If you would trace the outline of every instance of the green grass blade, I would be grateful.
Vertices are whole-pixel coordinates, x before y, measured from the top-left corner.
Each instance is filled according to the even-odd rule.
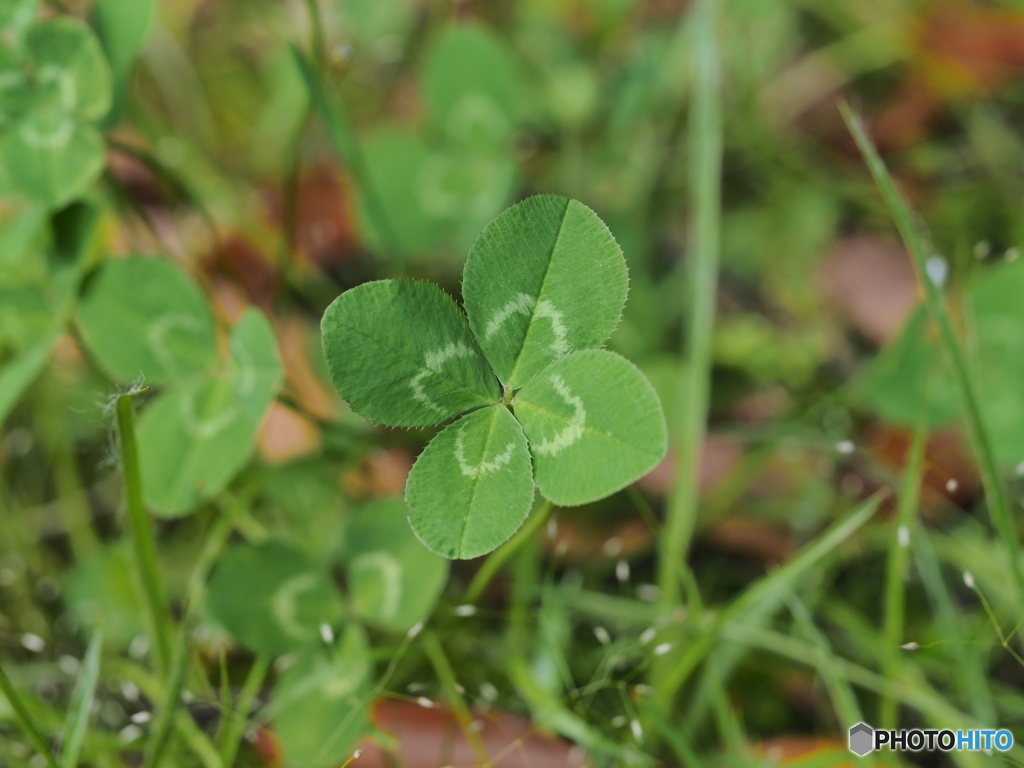
[[[863,720],[863,716],[857,699],[849,683],[836,669],[835,654],[827,638],[814,622],[813,617],[805,605],[794,595],[789,602],[789,608],[800,631],[815,648],[819,660],[817,666],[830,697],[841,729],[847,728]]]
[[[51,353],[60,335],[60,331],[54,331],[46,335],[3,367],[0,373],[0,424],[1,426],[33,381],[40,375],[50,358]]]
[[[116,407],[117,422],[120,439],[121,459],[127,509],[136,564],[146,599],[158,668],[165,673],[170,662],[170,628],[166,605],[157,565],[155,539],[150,519],[145,510],[132,401],[134,392],[121,395],[117,398]]]
[[[774,612],[790,593],[799,578],[845,541],[872,517],[884,495],[879,492],[864,502],[805,547],[785,564],[752,585],[717,615],[712,625],[694,639],[666,673],[662,686],[654,691],[659,704],[667,709],[678,690],[719,641],[722,629],[728,622],[743,621],[753,624],[759,623]]]
[[[88,725],[99,677],[103,638],[103,631],[101,627],[96,630],[90,643],[73,692],[62,739],[60,762],[61,768],[76,768]]]
[[[900,194],[884,163],[868,136],[860,119],[844,101],[838,107],[877,185],[915,265],[919,281],[923,287],[929,314],[939,330],[940,340],[951,369],[968,425],[971,442],[979,467],[992,522],[1010,553],[1013,575],[1018,601],[1024,593],[1024,574],[1020,561],[1020,546],[1005,490],[1000,480],[989,436],[980,412],[965,353],[955,331],[951,317],[940,289],[927,275],[926,266],[927,255],[922,239],[915,226],[908,206]]]
[[[943,576],[938,556],[928,531],[919,524],[913,534],[912,543],[915,565],[931,605],[937,635],[946,641],[942,647],[951,666],[956,683],[955,688],[965,699],[975,717],[981,722],[996,723],[996,710],[987,677],[985,659],[989,652],[987,648],[969,643],[965,630],[962,609],[955,603]]]
[[[886,593],[883,623],[882,675],[893,682],[898,677],[900,665],[905,606],[905,583],[908,569],[910,532],[914,530],[922,478],[925,447],[928,430],[924,419],[919,419],[915,429],[900,493],[897,513],[892,525],[887,564]],[[897,701],[890,697],[883,697],[880,707],[879,724],[881,728],[891,730],[897,727]]]
[[[144,768],[158,768],[170,742],[171,731],[176,719],[187,670],[190,650],[188,620],[182,622],[178,635],[174,656],[167,674],[167,684],[160,710],[144,753]]]
[[[388,256],[401,254],[399,240],[389,217],[371,182],[362,149],[353,131],[350,118],[340,97],[325,92],[324,81],[304,54],[293,45],[292,52],[306,84],[312,105],[318,114],[336,152],[352,173],[366,202],[366,210],[385,242]]]
[[[0,691],[7,700],[13,711],[18,724],[31,741],[37,752],[45,758],[48,768],[59,768],[45,739],[33,720],[21,697],[17,692],[2,666],[0,666]]]
[[[717,33],[717,1],[699,0],[694,5],[691,34],[694,59],[693,105],[690,120],[691,204],[693,208],[693,231],[689,310],[686,320],[686,364],[681,368],[678,396],[682,398],[682,425],[674,441],[679,454],[675,483],[670,499],[665,531],[660,540],[658,579],[663,607],[674,606],[679,599],[680,571],[683,567],[696,519],[699,486],[698,477],[701,452],[706,430],[710,385],[712,335],[716,308],[721,217],[722,110],[720,87],[720,57]]]
[[[222,717],[226,719],[220,746],[221,765],[225,768],[230,768],[233,764],[249,721],[248,719],[269,667],[269,657],[260,655],[255,660],[247,676],[232,712],[222,711]]]

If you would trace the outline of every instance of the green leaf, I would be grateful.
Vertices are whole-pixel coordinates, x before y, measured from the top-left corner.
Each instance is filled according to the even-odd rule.
[[[80,304],[79,316],[83,338],[87,347],[104,371],[116,382],[129,382],[142,377],[147,384],[166,384],[208,369],[216,362],[216,340],[213,316],[201,291],[183,272],[167,260],[143,257],[125,259],[113,259],[104,264],[87,288]]]
[[[61,740],[60,768],[77,768],[82,745],[89,722],[99,677],[101,656],[103,641],[103,628],[96,630],[90,643],[73,691]]]
[[[436,182],[433,177],[432,154],[420,138],[404,130],[388,129],[368,138],[364,150],[368,180],[391,229],[397,246],[404,252],[415,253],[430,249],[444,240],[451,229],[450,212],[447,207],[439,211],[435,201],[428,196]],[[379,231],[385,225],[376,223],[369,207],[371,203],[364,194],[359,201],[360,225],[370,242],[378,248],[387,243],[387,233]]]
[[[1021,301],[1024,291],[1024,263],[1009,262],[981,271],[969,286],[967,300],[973,320],[977,349],[975,362],[979,394],[979,404],[997,460],[1004,466],[1017,466],[1024,458],[1024,403],[1020,397],[1024,387],[1024,306]]]
[[[44,369],[60,336],[60,332],[55,331],[47,334],[14,359],[0,368],[0,426],[2,426],[7,417],[20,400],[23,394]]]
[[[145,609],[140,586],[134,576],[131,551],[127,541],[121,540],[115,544],[95,550],[77,564],[66,580],[64,598],[74,619],[95,633],[102,625],[106,644],[112,649],[121,650],[127,647],[132,640],[145,632]]]
[[[522,424],[534,459],[537,486],[545,497],[558,505],[569,506],[591,502],[621,489],[653,469],[665,455],[667,447],[666,426],[660,403],[651,385],[633,364],[616,354],[605,350],[587,350],[568,355],[556,362],[518,392],[513,403],[516,416]]]
[[[409,522],[419,539],[432,551],[447,558],[474,558],[492,551],[512,536],[528,516],[534,496],[529,449],[522,428],[505,406],[500,404],[470,413],[447,427],[435,437],[419,456],[407,480],[406,500],[410,508]]]
[[[78,20],[68,16],[60,16],[40,23],[30,29],[26,37],[26,49],[34,71],[35,84],[47,104],[55,106],[66,116],[76,115],[89,120],[98,120],[109,110],[111,101],[111,72],[99,42],[90,28]]]
[[[47,108],[34,110],[19,121],[13,129],[4,134],[0,143],[0,155],[3,159],[8,180],[15,189],[29,198],[56,208],[65,204],[85,191],[100,174],[104,163],[104,144],[101,134],[90,126],[77,124],[71,116],[57,109]]]
[[[209,611],[234,637],[251,650],[270,655],[282,655],[319,639],[321,624],[332,625],[339,621],[343,612],[340,596],[323,568],[318,567],[300,552],[280,543],[271,541],[260,545],[245,544],[231,548],[215,567],[208,582],[206,604]]]
[[[155,13],[155,0],[99,0],[92,8],[92,20],[109,60],[115,87],[115,104],[110,112],[115,114],[120,112],[124,102],[128,77],[136,57],[142,48],[148,36]]]
[[[430,615],[447,579],[449,562],[429,551],[414,535],[407,520],[409,509],[401,499],[379,501],[357,513],[350,523],[347,534],[348,563],[347,567],[348,585],[354,612],[370,624],[386,630],[404,632]]]
[[[484,229],[470,252],[464,273],[463,296],[470,325],[501,382],[510,389],[520,388],[555,359],[572,351],[600,345],[608,338],[619,320],[628,290],[627,268],[622,253],[609,230],[593,211],[576,201],[553,195],[538,195],[505,210]]]
[[[367,639],[358,625],[349,625],[334,648],[311,647],[302,654],[294,665],[287,669],[276,684],[269,704],[275,732],[288,765],[318,768],[343,764],[369,725],[368,683],[371,667]]]
[[[32,92],[28,79],[20,67],[20,63],[15,53],[8,49],[0,48],[0,131],[5,131],[19,119],[30,106],[32,99]]]
[[[517,91],[518,87],[514,61],[502,41],[486,28],[480,25],[468,24],[446,28],[430,46],[423,64],[424,92],[431,117],[443,133],[456,141],[474,146],[494,145],[507,140],[516,127],[520,111]]]
[[[889,342],[870,363],[860,384],[861,395],[876,412],[887,420],[912,427],[917,420],[922,398],[924,402],[925,415],[930,425],[937,427],[947,423],[961,412],[957,393],[948,373],[948,368],[925,307],[921,306],[911,315],[899,336]]]
[[[24,30],[34,21],[40,0],[3,0],[0,4],[0,35],[11,43],[15,44],[19,43]]]
[[[500,400],[500,390],[457,304],[434,284],[403,279],[369,282],[343,293],[327,308],[322,321],[323,345],[330,375],[338,391],[359,415],[390,426],[409,427],[435,424],[471,409],[492,404]]]
[[[232,356],[231,370],[227,376],[194,378],[163,395],[143,413],[138,432],[143,484],[148,504],[164,516],[180,516],[193,510],[195,506],[222,491],[249,460],[255,448],[255,438],[260,422],[275,396],[282,374],[275,338],[268,322],[258,310],[248,310],[233,329],[229,343]]]

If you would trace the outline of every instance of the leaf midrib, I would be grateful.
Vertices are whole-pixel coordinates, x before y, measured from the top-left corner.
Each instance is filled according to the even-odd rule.
[[[564,228],[564,224],[573,201],[567,199],[566,204],[562,212],[557,231],[554,241],[547,255],[546,264],[540,287],[537,292],[527,325],[524,333],[509,378],[510,383],[514,381],[519,370],[527,338],[534,322],[537,309],[543,295],[553,262],[554,254],[558,247]],[[524,386],[527,382],[521,382],[518,387]]]

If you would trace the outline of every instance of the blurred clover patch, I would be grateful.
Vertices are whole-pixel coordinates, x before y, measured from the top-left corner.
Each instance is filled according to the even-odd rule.
[[[95,124],[107,115],[112,103],[112,74],[99,41],[90,28],[78,20],[64,16],[35,23],[21,34],[25,14],[18,11],[19,4],[31,9],[31,3],[12,4],[6,18],[0,19],[5,28],[7,44],[0,49],[0,150],[7,186],[31,199],[52,207],[59,207],[82,193],[100,174],[104,165],[104,141]]]
[[[600,348],[619,322],[628,289],[626,262],[610,231],[589,207],[556,195],[538,195],[511,207],[486,226],[471,249],[463,276],[464,311],[437,285],[406,279],[372,281],[345,292],[327,308],[322,323],[323,345],[332,381],[358,414],[392,427],[423,427],[458,418],[439,432],[417,459],[405,486],[410,525],[430,550],[449,558],[473,558],[490,552],[512,536],[529,514],[537,487],[550,502],[565,506],[586,504],[618,491],[653,468],[665,455],[667,439],[664,417],[656,393],[640,371],[621,356]]]

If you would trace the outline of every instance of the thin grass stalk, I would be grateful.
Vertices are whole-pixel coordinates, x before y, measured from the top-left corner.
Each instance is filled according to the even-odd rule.
[[[82,746],[88,726],[99,678],[103,640],[103,629],[102,625],[95,632],[89,646],[73,692],[61,741],[62,745],[60,760],[61,768],[77,768]]]
[[[898,507],[889,544],[887,567],[886,594],[883,624],[883,647],[882,674],[887,680],[896,681],[901,663],[901,649],[905,612],[905,585],[910,553],[910,537],[918,507],[924,460],[925,447],[928,430],[924,419],[920,417],[915,429],[901,488]],[[886,696],[881,700],[879,722],[881,728],[891,730],[897,728],[898,702],[890,696]]]
[[[473,717],[463,697],[459,692],[457,680],[449,660],[437,636],[433,631],[428,630],[423,633],[423,648],[434,669],[446,697],[463,731],[469,745],[479,765],[484,766],[492,764],[480,734],[472,727]]]
[[[136,566],[142,584],[151,625],[153,646],[158,669],[165,674],[170,664],[170,625],[162,585],[159,577],[156,554],[155,537],[150,519],[145,509],[132,402],[135,391],[118,396],[116,404],[116,415],[120,440],[121,460],[127,510]]]
[[[45,758],[48,768],[58,768],[55,758],[44,737],[32,718],[20,695],[14,687],[2,666],[0,666],[0,691],[4,696],[12,709],[17,723],[32,743],[37,752]]]
[[[301,51],[292,45],[292,53],[301,71],[309,93],[312,105],[319,116],[335,151],[351,172],[366,203],[366,212],[384,242],[385,256],[392,257],[401,253],[400,242],[382,201],[370,179],[364,155],[355,135],[350,118],[343,102],[336,94],[327,94],[325,81]]]
[[[233,765],[246,730],[253,707],[269,668],[269,657],[260,654],[255,660],[247,676],[237,700],[235,710],[231,712],[222,712],[222,718],[226,718],[226,724],[224,728],[220,746],[221,761],[223,768],[229,768]]]
[[[480,599],[484,590],[496,573],[515,552],[526,542],[530,540],[547,519],[553,506],[550,501],[544,500],[538,508],[527,520],[515,535],[487,558],[475,575],[464,597],[464,602],[468,604],[474,604]]]
[[[690,184],[693,225],[690,255],[690,297],[686,328],[685,365],[681,368],[678,395],[682,408],[682,424],[674,440],[678,455],[675,483],[670,499],[666,527],[660,542],[658,582],[663,606],[669,608],[678,604],[680,592],[680,572],[686,557],[697,514],[699,467],[706,430],[710,385],[712,337],[716,307],[721,216],[722,111],[720,88],[720,56],[717,32],[718,0],[695,0],[692,13],[692,39],[694,62],[693,102],[690,120],[689,142]]]
[[[685,650],[655,682],[655,701],[667,711],[677,692],[696,668],[720,641],[723,629],[728,623],[744,619],[755,624],[764,620],[784,601],[800,577],[851,536],[873,516],[883,497],[881,491],[866,500],[801,550],[783,565],[750,586],[718,614],[711,625],[687,644]]]
[[[861,120],[845,102],[839,102],[839,109],[878,187],[914,263],[918,278],[923,288],[929,314],[938,328],[942,346],[951,369],[967,421],[970,439],[981,474],[991,521],[1008,551],[1018,601],[1024,594],[1024,573],[1020,560],[1020,546],[1005,490],[1000,480],[988,431],[982,419],[966,356],[955,331],[951,317],[940,288],[928,275],[926,267],[927,254],[922,239],[915,226],[908,206],[900,194],[884,163],[870,139]]]
[[[167,683],[163,700],[150,738],[144,752],[144,768],[158,768],[169,746],[172,729],[178,715],[178,709],[188,667],[190,649],[188,616],[180,626],[173,659],[167,674]]]

